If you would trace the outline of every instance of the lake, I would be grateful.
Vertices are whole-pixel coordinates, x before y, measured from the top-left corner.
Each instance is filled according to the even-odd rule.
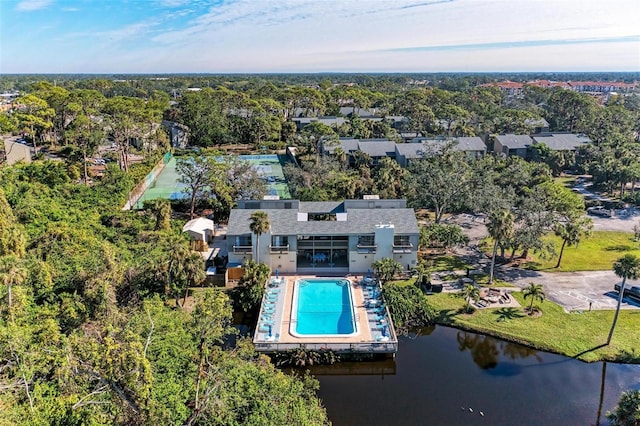
[[[422,329],[419,334],[401,338],[395,360],[339,364],[311,369],[320,382],[319,394],[334,425],[593,425],[598,424],[598,412],[601,406],[599,424],[607,425],[605,412],[615,406],[622,391],[640,388],[640,365],[597,363],[588,364],[558,355],[536,351],[519,345],[481,335],[438,326]]]

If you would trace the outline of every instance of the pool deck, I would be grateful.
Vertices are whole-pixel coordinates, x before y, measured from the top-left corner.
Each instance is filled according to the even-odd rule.
[[[270,286],[272,303],[275,307],[271,313],[272,323],[270,331],[258,325],[253,340],[257,351],[268,352],[278,352],[302,347],[308,349],[320,350],[329,349],[339,352],[360,352],[395,353],[397,349],[397,341],[389,315],[385,309],[384,324],[379,323],[379,316],[373,313],[373,308],[367,307],[367,300],[370,300],[370,289],[360,284],[363,276],[350,276],[346,277],[351,283],[352,292],[355,309],[355,318],[359,332],[358,335],[341,337],[334,336],[320,337],[298,337],[290,334],[290,320],[293,301],[293,291],[295,282],[300,279],[313,279],[318,277],[310,275],[288,275],[279,277],[278,284]],[[390,337],[382,339],[381,334],[381,327],[385,327]],[[260,313],[260,319],[268,308],[263,302]]]

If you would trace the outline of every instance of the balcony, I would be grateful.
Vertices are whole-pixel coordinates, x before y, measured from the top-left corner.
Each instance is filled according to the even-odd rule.
[[[358,253],[375,253],[377,249],[377,244],[357,244],[357,249]]]
[[[393,244],[393,253],[411,253],[414,247],[412,243],[408,242],[404,243],[403,241],[403,243]]]
[[[253,251],[253,247],[250,245],[234,245],[233,248],[233,253],[236,254],[251,254]]]
[[[270,253],[280,254],[289,252],[289,244],[285,244],[287,245],[269,245]]]

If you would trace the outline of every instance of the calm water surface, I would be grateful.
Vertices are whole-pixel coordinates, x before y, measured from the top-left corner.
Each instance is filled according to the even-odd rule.
[[[536,351],[514,344],[484,336],[444,327],[423,329],[421,335],[402,338],[396,359],[378,362],[346,363],[312,370],[320,382],[319,394],[334,425],[593,425],[607,423],[604,413],[615,406],[621,392],[630,389],[640,389],[640,365],[625,365],[609,363],[586,364],[566,357]],[[599,406],[602,411],[598,419]]]

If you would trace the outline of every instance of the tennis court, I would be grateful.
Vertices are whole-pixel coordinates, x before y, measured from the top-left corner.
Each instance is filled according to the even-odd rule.
[[[267,195],[277,195],[282,199],[289,199],[291,198],[282,168],[286,161],[286,156],[282,156],[273,154],[275,155],[242,155],[238,156],[238,160],[249,162],[265,182],[267,186]],[[135,208],[141,209],[144,201],[161,198],[174,200],[188,197],[185,189],[185,185],[179,182],[179,175],[176,169],[176,158],[172,157],[155,181],[143,194],[136,204]]]

